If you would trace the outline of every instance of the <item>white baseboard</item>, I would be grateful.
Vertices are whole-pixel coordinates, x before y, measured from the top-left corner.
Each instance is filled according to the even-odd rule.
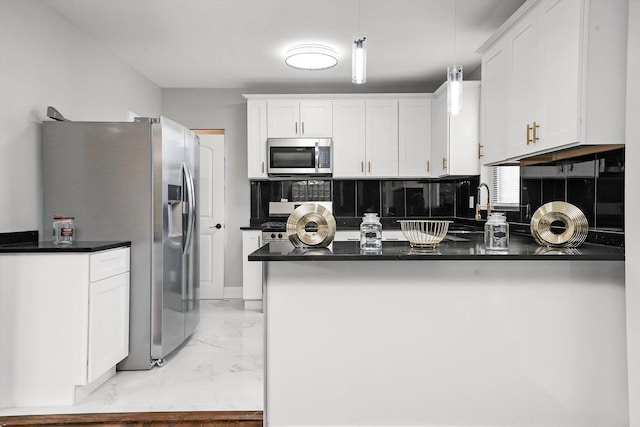
[[[225,287],[224,290],[224,298],[227,299],[242,299],[243,295],[242,294],[242,287],[240,286],[237,286],[233,287]]]

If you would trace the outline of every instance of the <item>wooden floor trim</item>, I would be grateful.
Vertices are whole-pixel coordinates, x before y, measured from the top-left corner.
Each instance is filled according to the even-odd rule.
[[[117,427],[122,426],[141,426],[158,427],[162,426],[181,427],[191,427],[195,426],[208,427],[262,427],[263,421],[263,411],[204,411],[202,412],[151,412],[117,413],[67,414],[36,415],[20,416],[0,416],[0,426],[87,426],[96,425]]]

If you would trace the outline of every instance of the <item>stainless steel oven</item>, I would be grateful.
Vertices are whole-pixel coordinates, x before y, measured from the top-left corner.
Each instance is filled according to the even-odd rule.
[[[267,140],[268,174],[274,176],[291,176],[295,175],[316,176],[331,176],[333,168],[332,160],[332,140],[328,138],[272,138]]]

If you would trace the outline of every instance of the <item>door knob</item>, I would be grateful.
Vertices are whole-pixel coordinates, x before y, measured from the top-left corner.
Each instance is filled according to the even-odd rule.
[[[215,226],[211,226],[208,228],[212,228],[221,229],[222,227],[222,225],[218,223],[219,224],[216,224]]]

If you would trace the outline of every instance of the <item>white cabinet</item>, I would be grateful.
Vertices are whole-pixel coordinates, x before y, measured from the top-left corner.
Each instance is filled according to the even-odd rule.
[[[267,101],[267,134],[269,138],[319,137],[332,137],[333,130],[332,119],[332,101],[320,99],[300,100],[275,99]]]
[[[334,167],[333,174],[334,178],[343,178],[362,177],[366,176],[365,166],[366,154],[365,123],[365,101],[356,99],[342,99],[333,101],[333,155]]]
[[[0,407],[71,405],[84,397],[115,373],[115,364],[128,355],[129,329],[129,249],[125,247],[89,253],[76,252],[66,253],[16,253],[0,255],[0,376]]]
[[[366,115],[365,133],[366,145],[366,172],[367,176],[381,178],[398,176],[398,103],[397,99],[373,99],[366,101],[365,105]]]
[[[247,163],[248,177],[251,179],[259,179],[267,177],[266,141],[267,139],[267,102],[263,100],[247,100]]]
[[[445,82],[435,93],[434,107],[432,113],[432,174],[436,176],[459,175],[478,175],[480,171],[480,162],[479,157],[480,147],[479,143],[480,133],[479,124],[480,116],[480,81],[463,81],[463,104],[462,111],[454,116],[449,116],[447,112],[447,83]]]
[[[336,232],[334,237],[334,241],[360,241],[360,234],[359,230],[341,230]],[[386,241],[407,241],[407,240],[401,230],[393,229],[391,230],[383,228],[382,233],[382,238],[383,242]]]
[[[248,261],[248,255],[258,249],[262,246],[261,237],[261,230],[242,230],[242,236],[243,270],[243,298],[244,302],[262,300],[262,262],[254,261]]]
[[[535,68],[538,60],[537,31],[537,17],[534,11],[528,11],[507,35],[508,94],[519,94],[509,97],[507,103],[507,145],[506,150],[508,157],[517,156],[529,151],[528,145],[532,144],[534,132],[539,132],[537,128],[539,121],[536,117],[539,88],[538,70]],[[525,131],[529,136],[525,139]]]
[[[340,178],[369,177],[373,178],[398,177],[398,99],[373,99],[359,100],[352,100],[334,100],[334,134],[333,138],[334,156],[334,165],[333,178]]]
[[[124,273],[90,283],[89,302],[88,369],[87,382],[92,382],[122,359],[128,354],[128,347],[129,285],[129,273]]]
[[[337,230],[334,236],[334,241],[355,241],[359,242],[360,240],[360,234],[359,230]]]
[[[431,98],[414,98],[404,99],[400,98],[398,104],[399,122],[398,145],[398,175],[401,177],[429,177],[431,174],[431,140],[432,136],[431,121]]]
[[[486,164],[501,161],[506,157],[506,129],[507,99],[506,39],[498,42],[483,55],[481,68],[482,72],[481,103],[480,117],[481,121],[481,163]]]
[[[487,79],[483,94],[483,138],[484,149],[487,154],[483,160],[485,164],[517,159],[582,144],[624,144],[625,85],[627,21],[628,1],[570,0],[540,0],[527,2],[479,50],[483,56],[483,83]],[[500,139],[499,116],[490,112],[506,96],[505,140]],[[507,86],[506,95],[498,83],[501,78]],[[504,75],[498,69],[504,61]],[[500,144],[504,147],[495,148],[490,146]]]

